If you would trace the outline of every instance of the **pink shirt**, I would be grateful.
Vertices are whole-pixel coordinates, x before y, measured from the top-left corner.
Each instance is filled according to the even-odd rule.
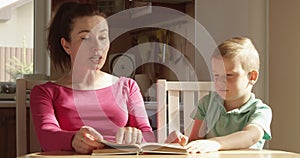
[[[71,144],[72,139],[76,132],[84,125],[93,127],[103,136],[105,140],[111,141],[115,141],[115,136],[118,128],[126,126],[135,127],[139,129],[143,132],[143,137],[144,141],[155,141],[155,139],[151,128],[149,122],[140,90],[136,82],[132,79],[121,77],[118,82],[108,87],[96,90],[76,90],[69,88],[50,82],[36,86],[32,89],[30,97],[30,104],[32,116],[36,132],[43,151],[64,150],[73,150]]]

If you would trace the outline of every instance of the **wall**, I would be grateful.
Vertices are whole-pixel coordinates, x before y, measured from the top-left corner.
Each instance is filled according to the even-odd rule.
[[[25,37],[25,43],[27,48],[33,48],[33,2],[31,1],[24,5],[12,10],[12,15],[10,20],[4,21],[0,21],[0,35],[1,33],[0,40],[0,46],[5,47],[23,47],[23,41]]]
[[[269,58],[270,62],[269,69],[270,78],[269,83],[270,90],[269,98],[269,102],[273,110],[273,122],[272,124],[273,138],[270,144],[270,148],[299,152],[300,154],[300,139],[299,135],[300,131],[300,127],[299,123],[300,117],[299,113],[300,109],[299,100],[299,94],[300,84],[299,80],[300,76],[299,72],[300,62],[300,39],[299,41],[300,33],[300,20],[299,22],[300,14],[300,0],[289,0],[285,1],[279,0],[270,0],[269,5],[269,53]]]
[[[268,67],[267,54],[267,33],[266,29],[267,23],[266,17],[267,18],[266,10],[267,0],[228,0],[224,1],[214,0],[196,0],[196,19],[208,32],[214,40],[216,45],[229,38],[236,36],[243,36],[251,38],[253,42],[258,50],[260,55],[261,64],[260,73],[261,74],[257,84],[255,86],[254,91],[259,99],[260,98],[267,103],[268,100],[268,88],[267,81],[268,75],[267,71]],[[197,68],[199,69],[195,71],[201,71],[201,68]],[[195,63],[200,63],[196,61]]]
[[[299,123],[300,117],[299,113],[300,109],[298,102],[300,85],[299,80],[300,76],[298,72],[300,65],[300,47],[299,43],[300,31],[299,11],[300,4],[300,0],[290,0],[286,1],[276,0],[250,0],[246,1],[230,0],[223,1],[211,0],[199,0],[196,4],[196,18],[208,31],[218,45],[221,41],[233,36],[242,35],[252,38],[260,54],[261,64],[260,78],[255,88],[255,92],[259,98],[261,98],[270,105],[273,111],[273,118],[271,127],[273,139],[268,143],[269,149],[278,149],[296,152],[300,152],[300,136],[299,138],[300,128]]]

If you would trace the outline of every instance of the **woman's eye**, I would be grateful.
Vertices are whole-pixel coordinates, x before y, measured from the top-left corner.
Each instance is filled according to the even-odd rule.
[[[82,37],[81,40],[88,40],[90,38],[88,37]]]
[[[108,38],[105,36],[101,36],[103,37],[99,37],[99,40],[106,40]]]

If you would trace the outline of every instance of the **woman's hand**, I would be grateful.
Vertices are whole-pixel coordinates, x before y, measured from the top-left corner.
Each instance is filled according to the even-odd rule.
[[[188,140],[189,138],[178,131],[176,130],[177,131],[173,131],[168,135],[166,141],[165,139],[165,143],[178,143],[183,146],[187,144],[188,142]]]
[[[220,150],[221,146],[219,142],[214,140],[210,140],[206,139],[207,140],[198,140],[190,142],[189,144],[185,146],[185,149],[187,149],[187,152],[194,154],[195,153],[204,153],[209,152],[216,151]]]
[[[72,141],[72,146],[75,151],[79,153],[85,154],[89,154],[90,153],[95,149],[103,148],[104,146],[104,145],[96,141],[103,138],[102,135],[96,131],[96,130],[91,127],[87,126],[82,126],[78,132],[75,135]]]
[[[116,137],[116,143],[121,144],[140,144],[142,142],[143,136],[141,130],[138,129],[133,127],[124,127],[120,128],[117,132]]]

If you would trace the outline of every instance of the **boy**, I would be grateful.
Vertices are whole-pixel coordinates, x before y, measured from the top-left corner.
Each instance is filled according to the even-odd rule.
[[[193,116],[194,124],[189,138],[191,142],[187,145],[188,138],[177,131],[172,132],[168,137],[166,142],[176,142],[186,146],[185,147],[191,153],[201,153],[213,151],[224,150],[249,148],[256,149],[262,149],[265,141],[271,139],[270,127],[272,116],[272,112],[270,108],[260,100],[255,98],[255,96],[251,91],[259,76],[259,57],[258,53],[250,39],[242,37],[236,37],[225,41],[218,46],[219,51],[216,51],[212,56],[212,69],[214,77],[214,82],[216,91],[202,98],[199,103],[195,116]]]

